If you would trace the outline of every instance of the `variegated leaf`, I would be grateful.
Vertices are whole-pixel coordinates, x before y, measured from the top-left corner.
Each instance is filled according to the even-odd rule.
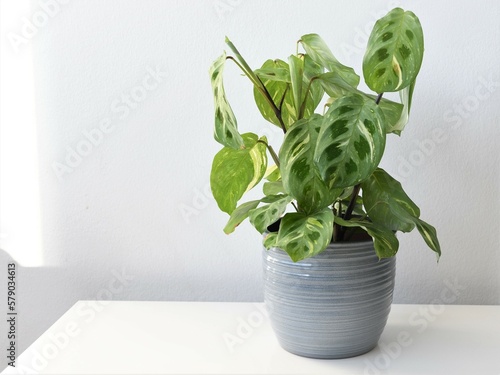
[[[290,82],[284,81],[282,76],[290,77],[290,72],[288,64],[285,61],[277,59],[278,60],[267,60],[262,66],[256,73],[262,82],[276,107],[281,110],[281,115],[284,125],[288,128],[296,121],[298,114],[295,109],[292,91]],[[265,119],[275,125],[281,127],[280,123],[272,106],[267,100],[263,93],[256,87],[254,87],[254,99],[260,112]],[[259,70],[280,72],[273,76],[268,74],[264,75],[258,74]]]
[[[369,38],[367,49],[363,61],[363,72],[365,81],[369,88],[378,93],[399,91],[410,85],[415,79],[420,69],[423,59],[424,45],[423,32],[419,21],[414,13],[399,8],[395,8],[382,18],[377,21]]]
[[[277,237],[278,237],[278,233],[274,232],[272,232],[265,235],[263,242],[264,247],[268,250],[273,247],[276,247]]]
[[[279,168],[278,169],[277,165],[273,165],[268,167],[264,176],[265,179],[271,182],[273,182],[277,181],[281,179],[281,176]]]
[[[266,145],[267,141],[264,137],[263,142],[258,142],[258,136],[252,133],[247,133],[242,135],[245,144],[245,148],[236,150],[229,147],[225,147],[215,155],[212,166],[210,181],[212,192],[220,209],[225,212],[231,214],[234,210],[238,201],[244,193],[256,185],[263,178],[267,165]]]
[[[382,225],[377,224],[364,220],[360,220],[352,219],[347,221],[335,216],[334,222],[344,227],[358,227],[363,229],[373,238],[375,251],[379,258],[387,258],[396,255],[399,247],[399,242],[394,232]]]
[[[318,212],[308,215],[304,213],[287,213],[281,221],[276,243],[276,245],[286,251],[294,262],[316,255],[323,251],[331,241],[333,230],[333,214],[330,208],[326,208]]]
[[[274,67],[265,67],[255,70],[254,73],[262,80],[267,80],[278,81],[288,83],[292,82],[291,81],[289,68],[287,67],[272,66]],[[264,65],[268,62],[273,62],[273,66],[275,64],[272,60],[268,60]]]
[[[321,37],[316,34],[308,34],[302,36],[300,40],[307,54],[317,63],[329,71],[338,73],[342,80],[343,80],[349,85],[355,87],[359,84],[360,77],[355,73],[353,69],[342,64],[336,59],[331,51]]]
[[[281,194],[281,195],[272,196],[271,202],[269,199],[271,196],[267,197],[269,204],[257,208],[251,211],[249,216],[250,222],[260,233],[264,233],[267,229],[268,226],[276,222],[283,215],[288,204],[294,199],[290,196]]]
[[[315,110],[321,101],[324,95],[324,90],[320,83],[315,79],[312,78],[319,76],[323,73],[323,67],[316,63],[309,55],[306,54],[301,56],[304,62],[304,77],[302,97],[302,105],[299,113],[300,118],[308,118],[313,115]]]
[[[420,219],[414,221],[419,232],[428,246],[434,251],[435,251],[438,258],[438,260],[441,255],[441,251],[439,241],[438,241],[436,229],[431,225]]]
[[[255,201],[250,201],[243,204],[239,206],[232,212],[229,220],[224,229],[224,232],[227,234],[234,232],[235,228],[249,216],[250,211],[256,208],[260,202],[260,200],[253,200]]]
[[[400,117],[396,123],[392,126],[391,131],[396,134],[400,135],[401,132],[405,127],[408,122],[411,105],[412,98],[415,85],[415,80],[411,84],[399,92],[400,97],[403,108],[402,109]]]
[[[299,113],[302,103],[302,92],[303,88],[304,76],[304,61],[295,55],[291,55],[289,58],[290,73],[291,81],[292,92],[294,100],[294,105],[296,113]],[[298,116],[297,119],[301,119]]]
[[[335,101],[330,107],[325,116],[318,139],[314,159],[322,177],[330,188],[342,188],[355,185],[371,175],[381,160],[385,146],[385,134],[383,114],[373,100],[357,94],[351,94]]]
[[[322,179],[314,162],[314,155],[318,134],[324,118],[316,113],[309,118],[297,121],[287,132],[281,148],[279,154],[283,184],[287,192],[297,200],[300,210],[310,213],[327,206],[333,202],[340,192],[335,190],[331,191]]]
[[[215,121],[214,136],[215,140],[225,146],[235,149],[239,149],[244,147],[244,143],[242,138],[237,129],[237,121],[226,97],[223,82],[223,72],[226,60],[226,55],[224,52],[212,65],[210,69],[210,74],[215,106]]]

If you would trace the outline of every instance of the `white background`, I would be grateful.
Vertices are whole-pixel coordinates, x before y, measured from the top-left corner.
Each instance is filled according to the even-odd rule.
[[[439,265],[417,232],[400,236],[395,303],[441,303],[441,292],[451,284],[460,292],[452,302],[460,304],[500,304],[500,187],[499,174],[500,106],[500,2],[493,0],[480,2],[368,1],[213,0],[207,1],[112,0],[60,1],[58,12],[44,20],[38,0],[22,7],[22,2],[2,0],[1,224],[0,233],[2,265],[11,257],[19,262],[18,283],[21,338],[20,349],[25,348],[78,299],[262,301],[260,235],[246,222],[228,237],[221,231],[228,217],[218,210],[208,188],[212,156],[221,148],[212,138],[213,108],[208,69],[224,48],[224,38],[227,34],[255,69],[267,58],[284,58],[295,52],[295,41],[303,34],[313,32],[322,35],[340,61],[360,71],[366,36],[373,22],[396,4],[414,11],[420,19],[425,33],[425,58],[415,90],[411,120],[401,137],[390,136],[382,166],[402,182],[407,192],[421,208],[422,218],[437,227],[443,253]],[[250,82],[230,63],[226,71],[227,93],[242,130],[265,134],[278,146],[282,135],[264,121],[252,101]],[[106,118],[111,120],[111,127],[90,151],[81,145],[87,141],[83,132],[94,132]],[[42,25],[16,49],[11,35],[23,36],[25,18]],[[57,173],[53,166],[65,164],[68,154],[79,148],[89,153],[74,162],[73,168]],[[150,69],[164,72],[155,88],[149,91],[140,88]],[[121,96],[135,93],[137,99],[125,114]]]

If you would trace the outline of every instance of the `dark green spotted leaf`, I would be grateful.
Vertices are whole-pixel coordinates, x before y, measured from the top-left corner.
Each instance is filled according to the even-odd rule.
[[[280,168],[284,187],[287,192],[297,200],[300,210],[310,213],[327,206],[333,202],[340,192],[335,190],[330,190],[321,177],[313,159],[318,135],[323,119],[321,115],[315,114],[309,118],[297,121],[287,132],[281,148],[279,154],[281,164]]]
[[[399,247],[399,242],[394,232],[386,228],[385,226],[377,224],[364,220],[351,219],[347,221],[335,216],[335,223],[345,227],[358,227],[363,229],[373,238],[375,251],[379,259],[393,257],[397,252]]]
[[[300,40],[306,52],[315,62],[329,71],[337,73],[347,84],[356,88],[359,83],[360,78],[353,69],[342,64],[336,59],[331,51],[321,37],[316,34],[308,34],[302,36]]]
[[[263,206],[255,209],[250,212],[249,218],[251,223],[260,233],[264,233],[267,229],[268,226],[276,222],[284,213],[287,205],[294,199],[287,195],[274,195],[272,199],[269,204]],[[268,203],[270,198],[268,197]]]
[[[244,142],[245,148],[236,150],[230,147],[225,147],[215,155],[212,166],[210,181],[212,192],[218,205],[221,210],[230,214],[234,211],[237,203],[244,193],[256,185],[263,178],[267,165],[266,145],[262,142],[258,142],[258,136],[252,133],[247,133],[242,135]],[[267,142],[264,137],[263,141]]]
[[[212,65],[210,69],[210,74],[215,106],[215,121],[214,136],[215,140],[225,146],[235,149],[239,149],[244,147],[244,143],[242,138],[237,129],[237,121],[226,97],[223,82],[223,72],[226,59],[226,55],[224,52]]]
[[[363,61],[363,72],[365,81],[369,88],[378,93],[399,91],[410,85],[415,79],[420,69],[423,60],[424,42],[422,29],[419,21],[414,13],[399,8],[395,8],[382,18],[377,21],[369,38],[367,49]]]
[[[385,134],[383,114],[373,100],[358,94],[351,94],[334,101],[325,115],[317,143],[314,159],[322,178],[330,188],[342,188],[355,185],[371,175],[379,163],[385,149]]]
[[[224,232],[227,234],[234,232],[235,228],[249,216],[249,212],[257,207],[261,200],[253,200],[255,201],[250,201],[243,204],[239,206],[233,211],[229,220],[224,229]]]
[[[333,230],[333,214],[330,208],[326,208],[318,212],[308,215],[304,213],[287,213],[281,221],[277,239],[276,245],[286,251],[294,262],[316,255],[323,251],[331,241]]]

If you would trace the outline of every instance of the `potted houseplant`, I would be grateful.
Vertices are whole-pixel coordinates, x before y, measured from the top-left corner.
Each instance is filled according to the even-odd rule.
[[[286,60],[266,60],[258,70],[251,68],[230,40],[225,39],[232,55],[222,54],[213,64],[210,70],[215,106],[215,139],[224,146],[214,157],[211,173],[211,189],[220,209],[231,216],[224,230],[228,235],[247,217],[264,238],[264,273],[266,306],[271,310],[271,322],[281,345],[292,353],[317,358],[340,358],[362,354],[375,346],[385,325],[390,308],[394,283],[395,256],[399,245],[396,232],[409,232],[416,227],[429,247],[439,256],[441,252],[435,228],[421,219],[419,209],[405,193],[399,182],[378,166],[383,154],[387,135],[401,134],[407,122],[417,75],[422,63],[424,47],[423,34],[419,20],[412,12],[396,8],[377,21],[370,36],[363,62],[364,80],[373,93],[364,93],[357,88],[360,78],[353,69],[341,64],[318,34],[303,35],[297,43],[297,52]],[[252,133],[240,134],[234,114],[226,98],[223,83],[223,70],[227,60],[232,60],[253,84],[255,102],[264,119],[284,132],[283,142],[279,150],[274,150],[265,137]],[[241,203],[242,196],[264,179],[263,198]],[[383,93],[399,92],[400,103],[383,98]],[[317,109],[325,98],[323,113]]]

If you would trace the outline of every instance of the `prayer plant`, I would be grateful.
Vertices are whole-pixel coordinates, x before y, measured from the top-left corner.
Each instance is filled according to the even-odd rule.
[[[421,25],[414,13],[397,8],[376,22],[369,39],[363,62],[363,77],[373,94],[362,92],[357,88],[360,78],[353,69],[340,63],[322,39],[316,34],[303,35],[297,43],[297,53],[284,60],[266,60],[259,69],[253,71],[230,40],[225,38],[232,55],[224,53],[213,63],[210,73],[215,103],[215,139],[224,146],[214,157],[210,179],[212,192],[220,209],[231,216],[224,230],[228,235],[246,218],[263,235],[265,248],[278,247],[286,251],[294,262],[319,254],[330,242],[347,241],[353,232],[365,231],[373,240],[376,253],[381,258],[394,256],[399,247],[396,231],[409,232],[416,227],[429,247],[440,257],[440,248],[435,229],[420,218],[420,210],[404,191],[400,183],[379,167],[388,134],[400,134],[408,121],[413,91],[423,58],[424,43]],[[234,62],[252,83],[255,102],[264,119],[281,129],[284,135],[282,146],[277,153],[264,137],[253,133],[239,133],[235,116],[227,100],[223,84],[223,70],[228,59]],[[243,195],[263,179],[267,180],[263,185],[264,198],[238,204]],[[381,97],[386,92],[399,92],[401,104]],[[279,231],[268,231],[268,227],[279,221]],[[322,100],[324,104],[323,114],[315,113]],[[268,153],[273,163],[268,164]]]

